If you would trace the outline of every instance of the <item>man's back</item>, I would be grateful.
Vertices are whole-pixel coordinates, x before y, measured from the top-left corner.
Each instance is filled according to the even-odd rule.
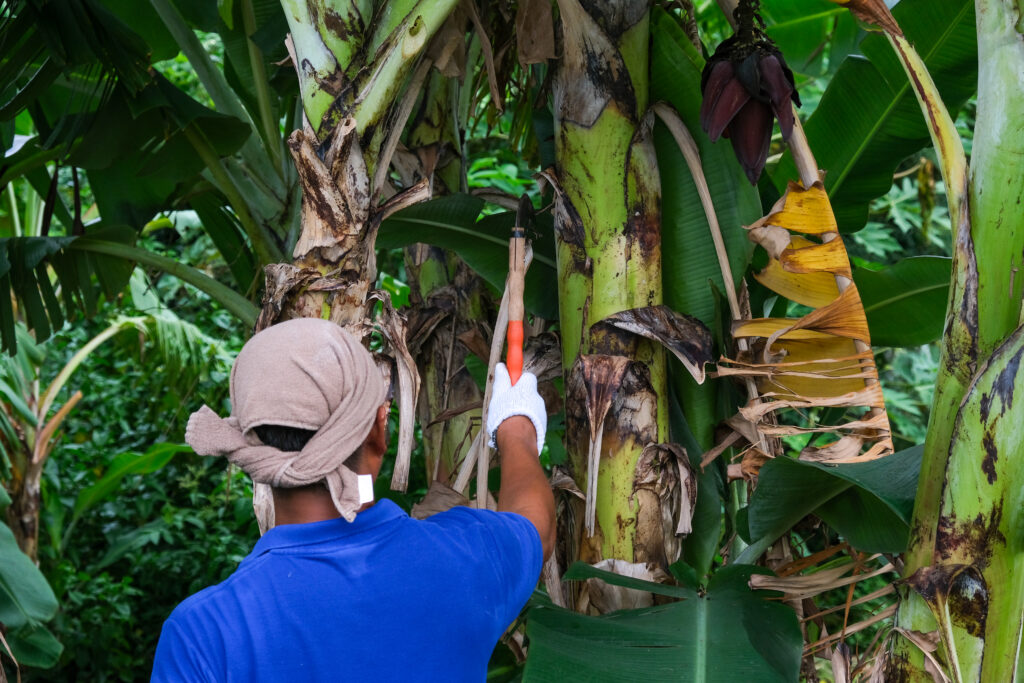
[[[413,520],[386,499],[358,515],[352,524],[342,519],[277,527],[267,533],[229,579],[182,602],[163,628],[153,673],[153,681],[257,681],[412,680],[479,681],[485,678],[488,659],[494,644],[528,598],[539,575],[542,558],[541,540],[534,525],[521,515],[456,508],[423,521]]]

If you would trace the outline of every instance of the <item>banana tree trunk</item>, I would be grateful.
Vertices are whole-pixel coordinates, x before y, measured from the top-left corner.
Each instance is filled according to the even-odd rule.
[[[951,673],[956,681],[1013,680],[1019,652],[1024,604],[1024,557],[1020,486],[1024,404],[1011,398],[1024,382],[1019,375],[1021,298],[1020,258],[1024,250],[1024,215],[1019,208],[1024,195],[1019,182],[1020,159],[1024,157],[1024,41],[1021,4],[1010,0],[980,0],[976,1],[979,55],[978,111],[970,177],[969,220],[959,219],[954,257],[954,281],[943,348],[912,525],[912,536],[904,573],[916,591],[905,594],[896,622],[902,630],[924,632],[939,629]],[[930,681],[920,651],[904,640],[896,649],[887,681]]]
[[[302,188],[301,231],[289,262],[266,266],[266,289],[256,331],[282,320],[298,317],[318,317],[336,322],[361,338],[370,332],[369,307],[382,300],[383,332],[397,365],[400,413],[398,456],[391,486],[405,490],[414,435],[413,409],[420,380],[405,345],[405,328],[386,296],[371,293],[377,277],[375,242],[379,223],[393,212],[429,197],[430,187],[426,180],[395,193],[387,173],[399,138],[433,61],[423,52],[456,5],[458,0],[281,0],[289,28],[289,52],[298,73],[301,99],[305,116],[303,128],[292,133],[287,141]],[[266,487],[257,486],[253,502],[262,530],[273,524],[273,506]]]
[[[555,134],[557,166],[555,220],[558,264],[560,323],[566,384],[567,445],[575,479],[581,489],[588,491],[588,449],[597,415],[588,416],[586,392],[614,393],[603,427],[595,427],[600,448],[596,480],[590,476],[590,496],[596,495],[596,522],[592,535],[581,529],[583,514],[577,514],[565,560],[581,559],[591,563],[608,558],[663,565],[675,559],[666,557],[661,508],[656,496],[633,496],[638,461],[646,445],[667,441],[666,363],[662,349],[649,341],[598,323],[616,312],[661,304],[660,187],[647,110],[649,55],[649,2],[642,0],[613,2],[558,0],[563,30],[563,55],[554,83]],[[584,361],[603,356],[625,358],[621,372],[588,374]]]
[[[323,317],[351,327],[364,320],[367,295],[377,276],[374,247],[377,225],[389,212],[427,196],[427,186],[414,186],[381,205],[380,199],[388,195],[387,169],[410,110],[402,111],[405,98],[415,98],[430,64],[421,61],[417,76],[409,77],[427,45],[456,5],[456,0],[350,0],[341,3],[324,0],[281,0],[289,26],[293,61],[296,65],[307,126],[291,134],[288,142],[302,187],[302,231],[292,255],[293,263],[267,267],[267,291],[258,329],[287,317]]]

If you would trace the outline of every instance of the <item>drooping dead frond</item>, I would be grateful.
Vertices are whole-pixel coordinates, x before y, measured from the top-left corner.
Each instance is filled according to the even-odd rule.
[[[657,499],[657,505],[642,506],[652,510],[660,510],[662,541],[667,562],[674,562],[680,555],[682,539],[692,532],[692,521],[698,493],[696,477],[692,469],[685,449],[674,443],[657,444],[651,443],[644,448],[636,466],[631,501],[640,496],[652,496]],[[650,525],[650,529],[656,529],[657,525]]]
[[[849,260],[822,183],[816,181],[809,189],[793,181],[770,214],[748,227],[750,238],[768,252],[769,264],[755,277],[769,289],[812,310],[800,318],[762,318],[734,322],[733,335],[750,343],[751,352],[720,360],[717,375],[755,378],[762,399],[740,408],[740,416],[766,436],[776,437],[806,433],[830,434],[836,437],[826,444],[804,448],[800,458],[834,463],[880,457],[893,451],[889,423],[871,349],[867,321],[856,285],[852,282]],[[797,426],[776,424],[771,418],[781,412],[822,407],[865,408],[861,415],[832,425]]]
[[[601,322],[659,342],[675,355],[699,384],[704,382],[705,375],[704,366],[711,361],[712,336],[709,330],[697,319],[691,316],[677,313],[664,305],[656,305],[622,311],[606,318]]]
[[[804,611],[802,622],[816,624],[818,628],[817,640],[805,644],[804,657],[831,653],[832,662],[846,678],[837,677],[836,681],[856,679],[874,656],[870,647],[860,655],[855,666],[851,661],[848,650],[844,650],[843,644],[848,637],[863,630],[875,628],[875,641],[888,631],[887,627],[879,629],[879,624],[895,614],[897,597],[895,586],[891,583],[854,599],[854,587],[859,583],[887,575],[895,575],[897,569],[881,555],[863,556],[855,553],[851,556],[835,558],[836,554],[850,552],[849,546],[835,545],[805,557],[797,558],[786,564],[776,568],[777,576],[758,574],[750,576],[749,586],[754,589],[782,591],[785,601],[801,601]],[[845,599],[831,598],[832,605],[818,606],[815,601],[825,594],[838,589],[845,589]],[[841,624],[831,632],[824,617],[842,612]],[[855,617],[852,608],[861,606]]]
[[[381,311],[374,323],[374,328],[381,333],[386,342],[386,353],[394,359],[397,373],[397,399],[399,403],[399,432],[397,453],[391,485],[392,490],[406,491],[411,456],[415,443],[414,425],[416,404],[420,387],[420,379],[417,367],[406,345],[407,329],[404,317],[395,310],[390,300],[390,295],[383,291],[377,289],[367,297],[368,305],[372,307],[378,301],[381,305]]]
[[[604,422],[614,397],[630,364],[629,358],[621,356],[599,355],[580,355],[570,378],[571,382],[581,381],[589,427],[589,448],[587,462],[587,476],[585,526],[588,535],[592,536],[595,529],[597,482]],[[566,394],[576,393],[571,386]]]

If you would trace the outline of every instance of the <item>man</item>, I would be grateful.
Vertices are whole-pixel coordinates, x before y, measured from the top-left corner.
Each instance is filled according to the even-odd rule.
[[[372,503],[372,486],[387,448],[389,408],[384,381],[369,353],[348,333],[327,320],[303,319],[283,322],[257,334],[241,350],[230,376],[232,416],[223,420],[205,406],[191,417],[185,438],[200,455],[224,455],[258,481],[272,486],[276,522],[227,580],[193,595],[176,608],[162,629],[152,676],[153,681],[483,681],[491,650],[530,596],[554,540],[554,501],[538,459],[547,415],[533,376],[525,373],[513,388],[503,365],[497,370],[487,428],[500,453],[502,478],[497,512],[459,507],[418,522],[388,500]]]

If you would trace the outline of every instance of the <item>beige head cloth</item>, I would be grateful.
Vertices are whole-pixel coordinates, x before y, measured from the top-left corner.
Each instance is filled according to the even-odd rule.
[[[254,481],[277,487],[297,487],[325,479],[337,510],[350,522],[359,506],[357,475],[343,464],[364,441],[386,396],[386,384],[371,355],[354,337],[332,322],[315,319],[295,319],[275,325],[258,333],[244,345],[232,369],[230,385],[232,416],[223,420],[205,405],[189,418],[185,440],[200,455],[222,455],[249,474]],[[287,453],[261,443],[252,428],[261,425],[279,425],[317,431],[301,451]]]

